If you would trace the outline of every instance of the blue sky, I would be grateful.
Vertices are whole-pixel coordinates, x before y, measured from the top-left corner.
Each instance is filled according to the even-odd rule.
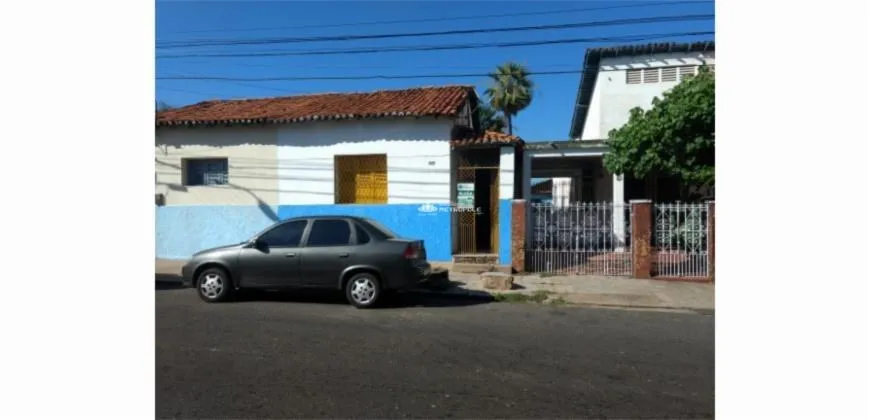
[[[653,5],[665,1],[485,2],[449,2],[397,1],[375,2],[351,1],[342,2],[158,1],[156,5],[156,26],[157,42],[215,39],[246,39],[420,32],[560,24],[648,17],[714,13],[714,2]],[[482,49],[337,55],[225,58],[161,58],[156,60],[157,77],[174,76],[280,77],[486,73],[505,61],[511,60],[524,64],[532,71],[580,70],[585,48],[650,42],[611,42]],[[634,25],[428,37],[298,43],[278,45],[157,49],[157,55],[200,53],[246,53],[270,50],[312,50],[346,48],[530,41],[555,39],[714,31],[714,21],[656,23]],[[308,93],[359,91],[445,84],[473,84],[481,96],[488,83],[487,77],[475,77],[396,80],[287,81],[254,82],[183,80],[157,80],[156,98],[176,107],[204,100],[277,96]],[[533,76],[536,87],[533,103],[515,119],[515,133],[530,141],[567,139],[572,112],[580,78],[578,74]],[[412,22],[370,25],[338,26],[352,23],[531,13],[570,9],[608,9],[495,18],[451,19],[435,22]],[[713,39],[709,36],[689,36],[663,40],[678,42]],[[648,7],[621,7],[641,4]]]

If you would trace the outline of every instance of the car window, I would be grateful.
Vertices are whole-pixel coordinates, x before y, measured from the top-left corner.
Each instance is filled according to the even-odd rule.
[[[344,220],[315,220],[312,226],[307,242],[307,246],[336,246],[349,245],[351,236],[350,224]]]
[[[376,221],[372,219],[366,218],[365,221],[367,223],[374,229],[375,229],[381,233],[385,239],[389,239],[398,238],[399,236],[385,226]]]
[[[363,228],[358,224],[354,224],[355,229],[357,238],[357,244],[365,244],[369,242],[371,238],[364,228]]]
[[[260,241],[270,247],[298,247],[300,243],[304,231],[307,224],[306,220],[289,222],[279,225],[260,236]]]

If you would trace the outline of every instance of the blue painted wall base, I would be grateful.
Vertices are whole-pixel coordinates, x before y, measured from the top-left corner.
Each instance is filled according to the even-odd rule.
[[[204,249],[241,242],[253,236],[278,220],[276,206],[243,206],[222,205],[218,206],[173,206],[157,207],[155,232],[156,246],[156,259],[187,259],[194,253]]]
[[[512,237],[511,233],[512,229],[511,223],[512,217],[512,200],[508,199],[501,199],[499,202],[499,234],[498,232],[499,242],[498,246],[499,252],[499,263],[503,265],[510,265],[512,262],[512,253],[511,251]]]
[[[156,257],[162,259],[187,259],[195,252],[209,248],[244,241],[279,220],[306,215],[350,215],[368,217],[378,221],[402,236],[425,240],[428,258],[432,261],[452,261],[451,226],[451,214],[444,205],[436,205],[438,211],[426,212],[421,210],[422,204],[389,204],[385,205],[298,205],[264,206],[175,206],[156,207]],[[499,200],[499,264],[511,264],[511,200]]]

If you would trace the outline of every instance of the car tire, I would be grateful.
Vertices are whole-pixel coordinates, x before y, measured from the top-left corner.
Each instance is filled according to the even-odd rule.
[[[229,300],[233,291],[233,287],[228,273],[224,269],[217,267],[212,267],[202,271],[197,278],[196,287],[197,293],[201,300],[210,303],[224,302]]]
[[[345,286],[345,292],[347,300],[355,307],[361,309],[370,308],[376,305],[381,299],[382,291],[379,278],[374,274],[365,272],[353,275],[348,281]]]

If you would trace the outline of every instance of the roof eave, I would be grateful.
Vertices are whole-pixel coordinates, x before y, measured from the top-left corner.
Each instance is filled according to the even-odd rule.
[[[604,53],[611,52],[614,57],[639,55],[646,53],[650,54],[671,52],[681,50],[686,53],[715,51],[715,41],[704,41],[681,43],[654,43],[616,46],[599,48],[587,49],[584,58],[583,70],[576,100],[569,133],[570,138],[579,140],[582,136],[586,118],[600,67],[600,61]],[[646,52],[638,51],[646,48]],[[588,91],[588,95],[583,94]]]

